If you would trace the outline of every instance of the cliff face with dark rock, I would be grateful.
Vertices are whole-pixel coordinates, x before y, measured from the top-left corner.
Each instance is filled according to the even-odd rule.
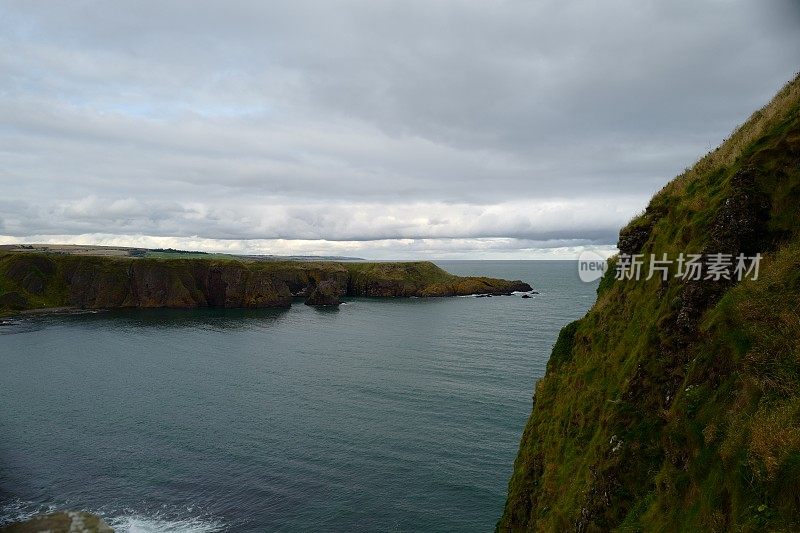
[[[555,344],[544,377],[537,383],[532,412],[525,428],[508,489],[508,498],[498,531],[800,531],[800,228],[800,79],[794,80],[719,147],[656,194],[647,209],[620,232],[620,254],[599,284],[597,302],[584,318],[564,327]],[[651,254],[676,260],[683,254],[703,254],[701,279],[680,277],[675,264],[665,279],[658,275],[647,280]],[[739,254],[749,257],[761,254],[758,277],[710,277],[713,254],[725,254],[734,265]],[[645,261],[640,279],[621,279],[616,273],[624,254],[642,254]]]
[[[323,300],[319,288],[324,288],[327,302],[343,296],[450,296],[485,292],[495,294],[531,290],[525,282],[482,278],[465,278],[451,275],[431,263],[351,263],[284,261],[248,261],[193,259],[144,259],[61,255],[19,252],[0,253],[0,312],[8,313],[19,310],[66,306],[89,309],[132,308],[180,308],[213,307],[242,308],[289,307],[294,295],[309,295],[316,290],[319,301]]]
[[[305,302],[306,305],[317,306],[337,306],[341,304],[340,295],[340,289],[334,280],[327,280],[320,283],[312,289],[308,297]]]

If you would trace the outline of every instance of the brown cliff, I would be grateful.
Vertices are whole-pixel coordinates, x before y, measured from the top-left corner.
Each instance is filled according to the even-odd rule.
[[[198,259],[160,259],[105,257],[9,252],[0,254],[0,312],[7,314],[14,311],[65,306],[86,309],[135,308],[186,308],[209,307],[244,308],[289,307],[294,296],[308,296],[316,287],[325,286],[332,296],[409,297],[449,296],[475,294],[504,294],[532,289],[527,283],[489,278],[457,277],[428,262],[355,263],[289,261],[249,261]]]

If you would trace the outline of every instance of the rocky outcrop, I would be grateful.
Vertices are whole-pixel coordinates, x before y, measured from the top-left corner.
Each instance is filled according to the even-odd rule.
[[[492,278],[478,277],[470,277],[468,278],[460,278],[454,281],[431,285],[425,288],[421,292],[421,296],[448,296],[471,295],[475,294],[496,296],[505,295],[509,295],[515,292],[526,292],[531,290],[531,286],[524,282],[518,280],[514,281],[501,280]]]
[[[28,520],[7,525],[0,528],[1,533],[111,533],[115,531],[110,527],[98,516],[85,512],[64,511],[35,517]]]
[[[160,259],[57,255],[25,252],[0,253],[0,313],[35,308],[70,306],[83,309],[143,308],[186,308],[209,307],[244,308],[289,307],[294,296],[308,296],[312,305],[336,305],[335,300],[343,296],[406,297],[446,296],[482,293],[497,294],[530,290],[530,285],[519,281],[454,276],[428,262],[388,263],[352,263],[285,261],[249,261],[194,259]]]
[[[491,294],[495,295],[506,294],[516,291],[524,292],[532,290],[530,285],[519,280],[513,281],[482,277],[461,277],[452,275],[430,262],[401,262],[397,263],[353,263],[345,265],[350,274],[346,294],[353,296],[384,297],[406,297],[410,296],[429,297],[456,296],[478,294]]]
[[[327,280],[319,283],[310,293],[308,297],[305,301],[305,305],[316,306],[337,306],[341,304],[340,295],[340,288],[334,280]]]
[[[288,307],[291,303],[291,293],[288,285],[268,272],[262,270],[245,268],[237,263],[215,265],[203,262],[195,262],[192,277],[185,280],[184,286],[192,288],[187,295],[200,306],[239,308]]]

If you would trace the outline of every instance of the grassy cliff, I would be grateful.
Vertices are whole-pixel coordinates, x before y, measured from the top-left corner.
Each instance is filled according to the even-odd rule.
[[[600,285],[596,303],[583,319],[566,326],[559,334],[544,377],[536,386],[533,409],[522,437],[499,530],[576,531],[800,531],[800,241],[800,78],[795,79],[720,146],[661,190],[642,213],[620,232],[620,253],[666,254],[673,258],[682,253],[762,254],[759,279],[742,281],[712,280],[615,280],[615,259]]]
[[[495,279],[453,276],[429,262],[375,263],[354,263],[287,261],[246,261],[197,258],[179,259],[160,259],[48,254],[32,252],[0,252],[0,314],[9,314],[17,311],[57,307],[97,308],[152,307],[191,308],[196,307],[283,307],[291,305],[293,295],[306,295],[322,283],[334,287],[340,296],[445,296],[481,293],[499,294],[530,290],[528,283]]]

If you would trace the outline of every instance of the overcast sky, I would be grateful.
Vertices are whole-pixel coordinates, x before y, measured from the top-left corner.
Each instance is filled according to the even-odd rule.
[[[339,254],[373,258],[518,258],[569,257],[584,246],[610,249],[621,226],[645,205],[653,193],[730,133],[800,69],[800,0],[585,0],[217,1],[0,1],[0,242],[73,242],[285,254]]]

